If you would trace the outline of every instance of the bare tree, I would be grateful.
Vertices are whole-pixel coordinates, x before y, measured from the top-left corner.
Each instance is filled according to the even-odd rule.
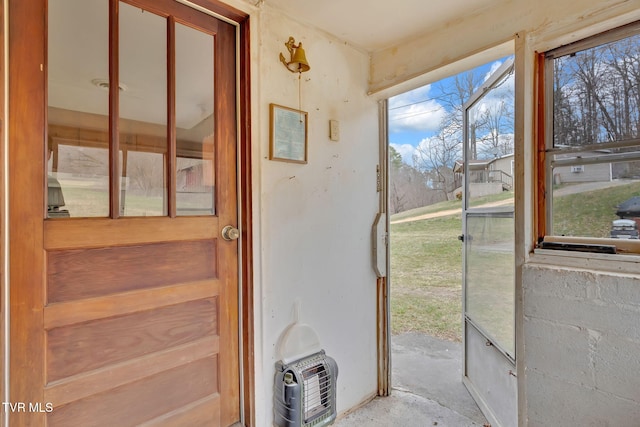
[[[456,160],[460,158],[461,146],[461,141],[459,137],[456,137],[446,129],[442,129],[436,136],[424,140],[418,145],[414,158],[414,164],[421,170],[427,171],[431,177],[431,187],[441,192],[446,200],[449,200],[449,195],[455,188],[455,183],[453,171],[453,167]]]
[[[137,190],[138,193],[145,196],[154,196],[161,195],[164,188],[164,173],[163,156],[156,153],[138,152],[129,152],[127,164],[127,175],[131,181],[132,189]]]
[[[452,84],[448,85],[440,84],[440,90],[442,95],[437,98],[445,107],[448,112],[441,125],[441,129],[446,129],[449,135],[456,135],[461,138],[463,131],[464,113],[463,106],[481,85],[483,81],[483,75],[476,71],[472,70],[456,75],[453,79]],[[470,154],[474,160],[477,158],[476,134],[476,129],[482,125],[481,121],[476,121],[470,124],[470,141],[471,139]]]
[[[448,200],[456,185],[453,169],[455,162],[462,158],[464,115],[464,105],[485,81],[486,74],[476,69],[455,76],[440,83],[437,91],[439,95],[435,98],[447,112],[441,120],[437,134],[424,140],[418,146],[413,157],[415,170],[422,174],[429,188],[438,192],[443,200]],[[468,123],[470,158],[475,159],[490,152],[493,156],[513,153],[513,112],[507,91],[500,100],[492,100],[488,108],[480,108],[475,111],[474,119]],[[394,203],[400,208],[406,205],[406,194],[400,192],[401,186],[391,191],[396,191]]]
[[[429,205],[444,200],[441,194],[428,187],[427,182],[428,177],[424,173],[409,165],[403,162],[402,158],[398,152],[390,145],[389,150],[390,179],[389,190],[390,211],[392,214],[414,208]]]
[[[582,145],[635,138],[639,137],[640,117],[640,36],[636,36],[592,48],[567,56],[554,59],[554,139],[556,144]]]
[[[513,92],[509,90],[492,103],[488,105],[482,113],[482,117],[479,123],[480,127],[475,131],[482,134],[478,137],[482,144],[480,148],[477,148],[477,158],[486,158],[499,157],[513,153],[513,131],[514,127],[513,104]]]

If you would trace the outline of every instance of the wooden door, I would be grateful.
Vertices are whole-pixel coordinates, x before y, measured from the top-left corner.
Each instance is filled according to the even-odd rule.
[[[237,158],[235,27],[173,1],[127,0],[16,0],[10,2],[10,162],[11,260],[11,286],[10,399],[26,405],[10,412],[10,426],[228,426],[240,420],[238,326],[238,240],[221,238],[224,226],[237,227]],[[106,63],[106,85],[93,73]],[[103,93],[90,92],[85,78]],[[188,115],[192,106],[199,116]],[[148,19],[155,30],[146,29]]]

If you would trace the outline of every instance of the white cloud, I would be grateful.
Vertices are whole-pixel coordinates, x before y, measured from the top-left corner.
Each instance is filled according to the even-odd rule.
[[[389,103],[389,127],[390,133],[405,131],[433,131],[437,130],[443,117],[446,112],[443,106],[433,99],[429,99],[430,84],[394,97],[390,98]]]
[[[404,162],[409,165],[413,165],[413,155],[415,151],[415,147],[410,144],[403,144],[389,143],[401,156]]]
[[[497,71],[503,63],[505,61],[497,61],[492,64],[491,65],[490,70],[485,74],[484,79],[483,81],[487,81],[495,71]]]

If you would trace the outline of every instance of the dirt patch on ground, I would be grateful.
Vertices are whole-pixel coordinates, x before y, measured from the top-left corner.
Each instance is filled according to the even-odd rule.
[[[635,180],[613,180],[615,181],[599,182],[592,182],[567,185],[553,192],[555,196],[560,196],[613,187],[621,185],[627,185],[638,181]],[[396,224],[422,220],[458,214],[462,213],[460,208],[446,210],[420,215],[389,222],[392,224]],[[477,207],[491,207],[502,206],[514,203],[514,198],[504,200],[485,204]]]
[[[396,224],[409,222],[427,219],[459,214],[461,213],[461,208],[457,208],[455,209],[445,210],[426,214],[394,221],[391,221],[390,224]],[[477,207],[493,207],[502,206],[506,205],[513,204],[514,200],[515,199],[511,198],[500,201],[493,202],[482,205]]]

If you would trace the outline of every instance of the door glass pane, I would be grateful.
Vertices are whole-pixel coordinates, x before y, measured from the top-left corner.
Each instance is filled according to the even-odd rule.
[[[126,170],[127,174],[121,180],[121,197],[125,204],[123,211],[125,216],[151,216],[164,215],[163,206],[166,206],[158,183],[163,182],[165,174],[165,157],[160,153],[144,151],[127,150],[126,153],[126,159],[123,163],[123,156],[121,159],[122,170]]]
[[[176,177],[176,203],[178,215],[211,215],[215,213],[214,195],[215,191],[214,142],[214,36],[177,23],[176,28],[176,114],[177,154]]]
[[[466,292],[466,314],[469,319],[495,342],[502,349],[513,357],[515,353],[514,330],[515,267],[514,248],[514,222],[512,214],[508,213],[501,215],[495,213],[488,215],[467,215],[467,232],[465,236]]]
[[[108,0],[49,0],[48,5],[48,117],[47,168],[48,182],[47,201],[49,218],[62,217],[105,217],[109,215],[108,108]]]
[[[486,204],[513,206],[513,189],[514,181],[513,174],[514,146],[514,117],[513,113],[514,103],[514,79],[512,73],[507,73],[497,81],[467,110],[466,147],[468,164],[465,170],[468,174],[467,201],[469,207],[478,206]]]
[[[127,216],[156,216],[167,215],[166,157],[167,149],[167,48],[166,19],[154,14],[121,2],[119,13],[120,34],[119,38],[120,110],[120,148],[123,152],[123,159],[121,163],[121,214]]]

